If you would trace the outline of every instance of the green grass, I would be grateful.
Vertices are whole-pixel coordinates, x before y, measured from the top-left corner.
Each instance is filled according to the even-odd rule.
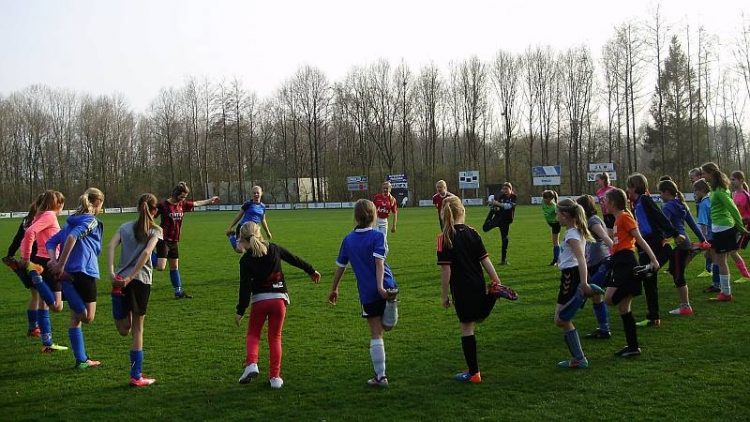
[[[567,371],[556,368],[556,362],[568,356],[561,332],[552,322],[559,277],[558,269],[546,266],[551,254],[548,228],[538,207],[520,207],[511,230],[510,267],[498,267],[502,280],[520,293],[519,302],[502,301],[476,332],[483,385],[458,385],[451,376],[465,367],[455,312],[440,306],[439,269],[435,264],[434,240],[438,229],[434,209],[402,209],[397,233],[389,235],[389,261],[401,290],[399,326],[385,336],[390,389],[374,390],[364,384],[372,372],[367,324],[361,319],[353,272],[347,270],[336,308],[325,304],[340,240],[353,226],[352,210],[271,211],[268,217],[275,241],[311,262],[324,276],[320,285],[313,285],[302,271],[285,265],[291,300],[284,329],[283,390],[271,390],[264,381],[268,372],[267,343],[261,342],[261,377],[246,386],[236,383],[243,369],[245,328],[233,325],[238,283],[238,256],[231,251],[222,233],[234,213],[194,213],[186,216],[181,244],[181,271],[185,288],[195,299],[175,302],[167,273],[156,273],[145,328],[145,373],[157,379],[156,385],[138,390],[127,387],[130,339],[118,336],[111,317],[108,282],[100,280],[97,319],[84,329],[88,351],[103,367],[75,372],[72,353],[40,354],[38,341],[26,337],[25,305],[29,295],[10,271],[0,270],[0,314],[4,327],[0,334],[0,420],[148,419],[167,420],[268,420],[272,418],[301,420],[456,420],[460,419],[577,420],[723,420],[748,418],[750,375],[747,359],[750,321],[750,285],[735,285],[735,303],[709,303],[701,290],[709,281],[695,278],[703,259],[695,260],[688,271],[695,316],[678,318],[665,314],[678,303],[670,276],[659,274],[663,326],[638,331],[644,354],[632,360],[616,359],[612,354],[624,344],[620,318],[610,308],[613,340],[582,342],[591,365],[587,370]],[[51,316],[56,342],[67,345],[68,315],[67,311]],[[583,334],[596,326],[589,304],[574,320]],[[133,215],[103,215],[107,241],[119,224]],[[0,239],[9,243],[19,221],[0,219]],[[495,262],[498,256],[499,236],[495,230],[482,236]],[[484,208],[468,209],[469,224],[480,227],[486,212]],[[637,320],[646,313],[642,296],[633,303]]]

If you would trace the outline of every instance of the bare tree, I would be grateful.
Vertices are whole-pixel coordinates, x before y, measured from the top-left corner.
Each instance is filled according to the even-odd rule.
[[[519,115],[516,105],[521,87],[520,81],[522,69],[522,62],[520,58],[515,56],[509,52],[501,50],[497,54],[493,63],[492,72],[492,80],[497,95],[500,114],[502,123],[504,168],[504,179],[508,180],[511,173],[511,156],[513,152],[514,140],[514,131],[518,125]]]

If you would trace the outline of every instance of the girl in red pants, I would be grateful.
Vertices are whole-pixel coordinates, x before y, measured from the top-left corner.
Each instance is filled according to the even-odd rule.
[[[247,383],[260,373],[257,364],[260,336],[264,323],[268,318],[268,335],[270,363],[269,382],[272,388],[280,388],[284,385],[280,375],[282,352],[282,330],[289,298],[286,284],[281,267],[282,260],[305,271],[315,284],[319,282],[321,275],[308,263],[278,245],[264,241],[260,230],[260,226],[252,222],[247,222],[241,227],[238,245],[246,251],[240,260],[240,277],[239,300],[236,309],[235,320],[238,326],[247,308],[251,304],[246,344],[247,349],[246,366],[239,380],[240,385]]]

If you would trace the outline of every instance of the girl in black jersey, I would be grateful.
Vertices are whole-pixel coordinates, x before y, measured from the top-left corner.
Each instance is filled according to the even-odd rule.
[[[236,309],[235,320],[238,326],[247,308],[251,304],[246,344],[247,348],[246,367],[238,383],[245,384],[259,374],[257,362],[260,336],[264,323],[268,318],[268,333],[270,369],[269,378],[270,387],[278,389],[284,386],[280,374],[282,351],[281,339],[286,310],[289,299],[285,279],[281,267],[282,260],[305,271],[314,283],[318,283],[321,276],[311,265],[278,245],[264,241],[258,223],[247,222],[241,226],[238,247],[246,251],[240,260],[240,278],[239,299]]]
[[[517,199],[510,182],[503,183],[499,192],[491,196],[489,204],[497,213],[498,226],[500,231],[501,242],[502,244],[500,265],[508,265],[507,254],[509,239],[509,233],[510,225],[513,221]]]
[[[451,303],[450,293],[461,325],[462,347],[468,367],[467,371],[456,374],[455,379],[462,382],[481,383],[481,378],[477,361],[476,342],[474,331],[475,323],[483,321],[490,313],[498,296],[511,300],[517,300],[517,295],[513,290],[502,285],[479,235],[474,229],[464,224],[465,218],[465,210],[459,197],[444,198],[442,211],[443,231],[438,237],[437,246],[437,260],[442,269],[442,289],[441,304],[447,309]],[[486,287],[482,267],[491,278],[491,284]]]

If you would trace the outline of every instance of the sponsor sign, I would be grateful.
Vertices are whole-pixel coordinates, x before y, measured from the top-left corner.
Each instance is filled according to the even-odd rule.
[[[479,171],[463,171],[459,173],[459,189],[463,190],[466,189],[479,189]]]
[[[385,180],[391,183],[393,189],[408,189],[408,177],[404,174],[396,174],[392,175],[388,175]]]
[[[532,167],[533,185],[538,186],[552,185],[559,186],[561,183],[561,167],[558,165],[551,166],[536,166]]]
[[[348,191],[368,191],[368,177],[363,175],[359,176],[349,176],[346,178]]]

